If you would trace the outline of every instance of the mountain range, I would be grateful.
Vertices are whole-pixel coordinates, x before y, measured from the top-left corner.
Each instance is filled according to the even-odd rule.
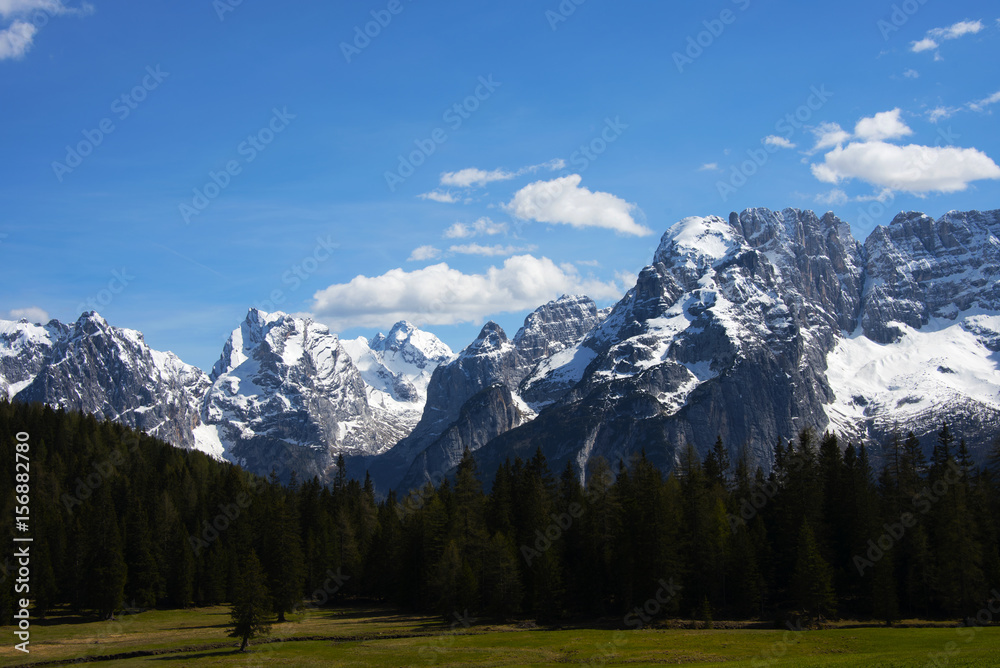
[[[669,227],[632,288],[614,306],[602,310],[586,296],[565,296],[536,308],[512,338],[492,321],[458,355],[432,334],[403,321],[373,339],[344,340],[310,319],[252,309],[230,336],[210,374],[147,346],[140,332],[111,326],[97,312],[84,313],[74,324],[0,321],[0,396],[84,411],[140,428],[179,447],[198,449],[258,472],[331,479],[341,454],[353,476],[369,472],[379,489],[410,489],[450,473],[466,448],[474,452],[486,480],[506,458],[529,457],[540,447],[555,471],[569,465],[582,478],[595,456],[614,463],[642,452],[664,471],[673,467],[689,444],[704,454],[720,436],[733,457],[743,456],[767,469],[776,443],[807,427],[838,432],[847,441],[869,444],[876,458],[892,432],[912,430],[929,442],[944,419],[966,438],[975,457],[982,458],[1000,425],[1000,211],[950,212],[936,220],[921,213],[902,213],[859,243],[835,214],[798,210],[749,209],[727,217],[689,217]]]

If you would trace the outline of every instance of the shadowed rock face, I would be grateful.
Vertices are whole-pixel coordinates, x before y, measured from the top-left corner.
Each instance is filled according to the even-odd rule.
[[[300,476],[326,475],[334,462],[335,455],[342,452],[374,453],[379,451],[381,436],[367,401],[365,384],[350,357],[326,327],[311,321],[278,313],[268,314],[252,309],[239,328],[234,331],[213,371],[213,384],[205,398],[203,416],[206,423],[216,426],[230,458],[255,471],[267,471],[276,466],[284,478],[294,468]]]
[[[525,318],[524,325],[515,335],[513,341],[520,357],[522,378],[540,361],[564,350],[578,342],[603,318],[592,299],[585,296],[564,296],[540,307]]]
[[[230,338],[210,375],[147,346],[139,332],[112,327],[96,314],[85,314],[73,325],[0,321],[0,394],[19,401],[40,401],[113,419],[175,443],[239,462],[256,472],[330,476],[337,454],[346,455],[352,476],[370,470],[380,490],[420,484],[430,476],[448,473],[466,448],[476,452],[486,481],[506,456],[530,457],[539,446],[555,469],[570,462],[581,475],[596,455],[615,463],[643,450],[654,463],[669,470],[686,442],[705,452],[720,434],[734,458],[746,444],[751,461],[769,467],[774,443],[807,427],[834,428],[854,439],[882,439],[901,420],[920,435],[938,429],[941,418],[953,419],[973,449],[991,439],[1000,420],[1000,211],[951,212],[936,220],[919,213],[903,213],[859,244],[837,216],[797,210],[750,209],[727,217],[689,217],[670,227],[634,285],[613,308],[602,311],[587,297],[565,296],[538,308],[511,340],[491,321],[457,357],[432,335],[400,322],[386,336],[342,342],[322,326],[301,318],[252,310]],[[926,356],[928,368],[904,368],[918,354]]]
[[[150,349],[139,332],[111,327],[103,318],[92,312],[83,314],[71,327],[52,320],[45,328],[49,335],[47,344],[33,346],[30,353],[20,357],[20,367],[14,375],[31,382],[12,397],[19,401],[35,401],[92,414],[102,419],[110,419],[141,430],[184,448],[199,448],[194,431],[201,423],[199,413],[200,400],[210,385],[209,377],[199,369],[185,364],[171,353],[159,353]]]
[[[650,265],[641,271],[635,286],[579,345],[587,365],[561,399],[545,407],[535,420],[497,438],[478,453],[486,480],[507,455],[529,456],[540,444],[555,470],[571,462],[582,476],[590,459],[601,455],[613,463],[644,450],[650,459],[669,470],[686,442],[705,453],[720,434],[735,458],[746,443],[752,460],[768,468],[774,443],[808,426],[822,431],[831,425],[827,409],[838,398],[827,377],[827,357],[855,330],[883,344],[898,339],[897,321],[918,329],[932,317],[954,317],[969,308],[1000,312],[998,212],[950,213],[936,221],[920,214],[901,214],[888,227],[876,229],[863,247],[852,237],[848,225],[829,212],[821,217],[809,211],[750,209],[728,217],[688,218],[671,227],[664,235]],[[996,406],[950,392],[945,412],[962,416],[968,439],[986,438],[1000,416]],[[987,348],[1000,340],[991,320],[980,318],[961,322]],[[837,423],[853,437],[880,437],[874,413],[853,424]],[[911,427],[920,432],[936,429],[943,413],[922,413]]]
[[[578,343],[603,317],[591,299],[581,296],[564,296],[542,306],[527,316],[513,340],[509,340],[500,326],[492,322],[487,323],[476,338],[455,360],[436,369],[428,389],[428,401],[421,421],[410,435],[400,442],[388,459],[395,459],[395,476],[405,473],[399,486],[404,490],[419,486],[432,476],[446,472],[460,460],[463,450],[476,451],[493,438],[521,424],[531,417],[530,410],[517,395],[519,384],[539,362]]]
[[[866,336],[881,343],[887,343],[897,339],[901,331],[891,323],[898,322],[918,329],[932,317],[955,318],[959,312],[974,308],[993,311],[1000,311],[1000,243],[1000,211],[977,212],[953,212],[946,214],[936,221],[921,213],[911,212],[898,214],[888,227],[877,227],[865,242],[866,271],[869,281],[864,296],[862,323]]]

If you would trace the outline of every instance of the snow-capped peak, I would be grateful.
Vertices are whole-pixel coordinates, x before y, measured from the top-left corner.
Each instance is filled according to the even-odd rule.
[[[677,258],[685,258],[692,268],[714,263],[725,257],[742,243],[742,234],[727,221],[717,216],[692,216],[683,219],[671,226],[663,235],[659,246],[654,256],[654,262],[677,262]]]

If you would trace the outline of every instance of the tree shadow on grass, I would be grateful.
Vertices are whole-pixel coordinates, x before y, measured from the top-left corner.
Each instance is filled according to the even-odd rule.
[[[163,630],[175,631],[179,631],[201,629],[223,629],[232,627],[232,624],[223,623],[221,624],[212,624],[198,625],[175,627],[167,628]]]
[[[160,656],[153,658],[154,661],[162,661],[167,662],[171,661],[180,662],[183,666],[191,662],[201,659],[217,658],[228,657],[247,653],[240,652],[239,649],[235,647],[231,649],[223,649],[181,654],[171,654]]]

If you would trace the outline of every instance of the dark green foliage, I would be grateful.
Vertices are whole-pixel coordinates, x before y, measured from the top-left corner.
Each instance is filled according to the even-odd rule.
[[[252,551],[241,560],[237,571],[240,582],[231,607],[231,623],[232,629],[229,635],[241,639],[240,651],[245,651],[249,640],[270,633],[269,617],[272,603],[268,595],[263,568],[255,553]]]
[[[813,532],[808,522],[804,522],[799,534],[797,554],[791,584],[793,602],[811,619],[820,619],[831,616],[836,613],[836,598],[833,588],[829,565],[822,557]]]
[[[582,617],[613,617],[632,627],[683,614],[707,623],[713,618],[785,618],[798,612],[815,620],[839,613],[891,622],[912,616],[961,618],[983,608],[1000,578],[1000,470],[973,468],[961,437],[942,425],[929,463],[913,433],[887,441],[874,474],[866,449],[806,430],[776,445],[771,471],[752,466],[747,443],[733,464],[721,439],[703,459],[693,448],[682,448],[677,467],[666,476],[641,452],[613,465],[594,457],[585,475],[571,461],[555,476],[541,452],[503,464],[485,492],[473,453],[465,452],[452,478],[400,497],[377,498],[372,481],[348,479],[341,459],[332,485],[295,478],[285,488],[198,453],[180,450],[117,425],[40,406],[0,402],[0,476],[12,476],[13,434],[26,430],[32,442],[33,602],[38,616],[57,604],[106,618],[123,609],[232,603],[241,610],[239,636],[245,640],[304,604],[329,605],[348,597],[387,602],[438,614],[509,619],[523,616],[548,621]],[[0,590],[0,613],[9,624],[13,604],[8,579]],[[0,532],[10,536],[13,512],[0,514]]]

